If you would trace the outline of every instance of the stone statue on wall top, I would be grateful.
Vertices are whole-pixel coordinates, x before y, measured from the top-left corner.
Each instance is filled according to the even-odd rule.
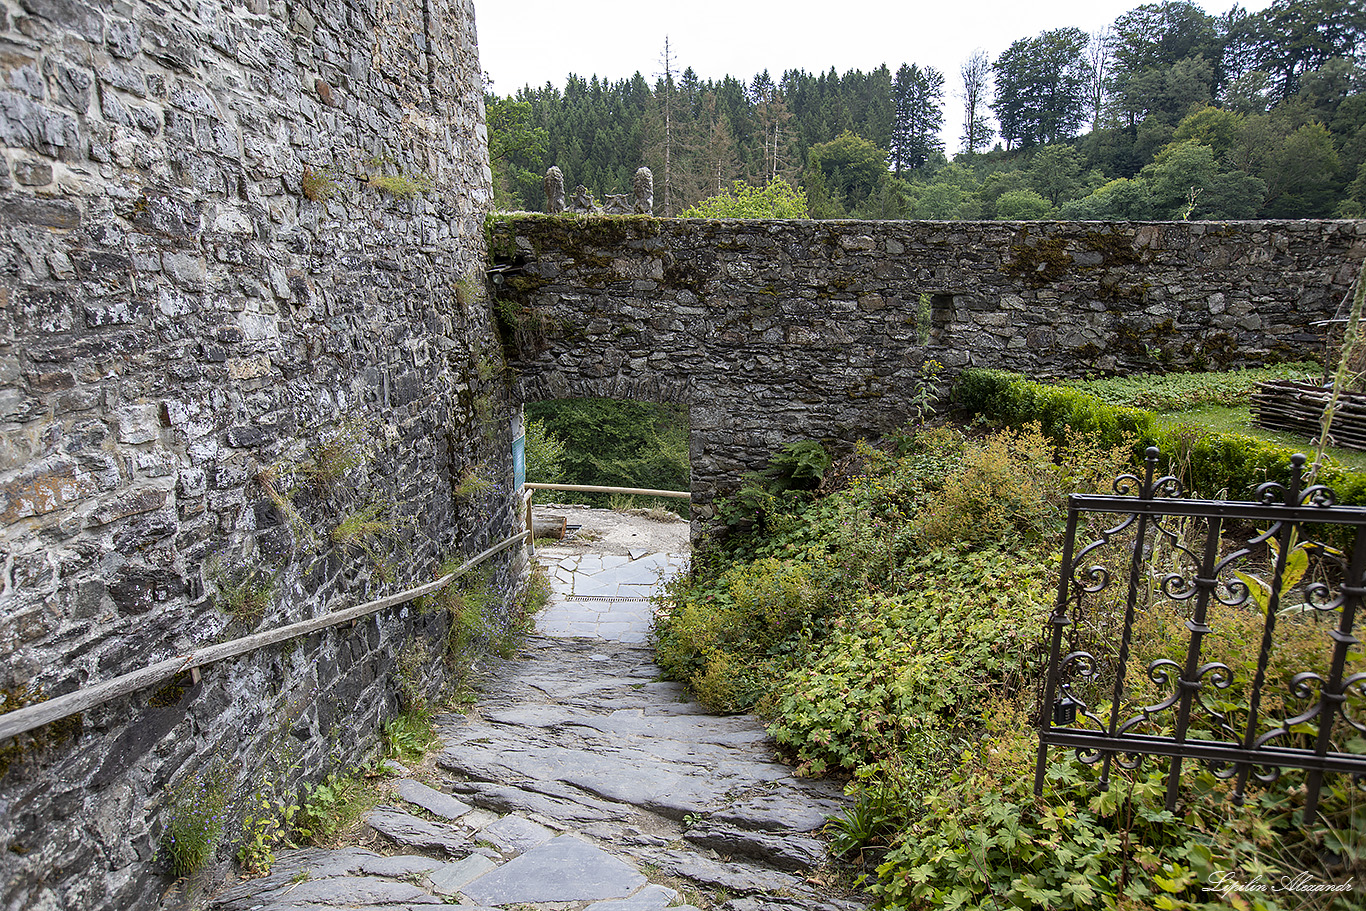
[[[652,215],[653,205],[653,175],[648,167],[640,167],[633,177],[634,213],[643,215]]]
[[[563,174],[557,166],[553,166],[547,170],[544,180],[544,187],[548,213],[557,214],[563,212],[565,208],[565,188]]]
[[[630,194],[609,194],[605,200],[603,208],[604,214],[613,215],[631,215],[634,210],[634,205]]]
[[[547,213],[558,214],[567,211],[578,214],[653,215],[653,175],[649,168],[642,167],[634,174],[631,194],[612,194],[607,196],[603,206],[598,205],[586,187],[582,185],[576,186],[566,205],[565,183],[562,171],[554,165],[547,170],[544,182]]]
[[[594,201],[592,195],[584,185],[577,185],[569,202],[568,211],[578,214],[594,214],[601,211]]]

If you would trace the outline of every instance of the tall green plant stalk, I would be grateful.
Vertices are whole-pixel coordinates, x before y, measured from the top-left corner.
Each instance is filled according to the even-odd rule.
[[[1323,464],[1324,457],[1330,442],[1330,431],[1338,408],[1339,398],[1352,377],[1350,367],[1351,361],[1361,341],[1360,323],[1366,304],[1366,266],[1359,271],[1353,294],[1352,302],[1338,362],[1332,384],[1332,393],[1320,421],[1321,432],[1317,442],[1316,455],[1306,484],[1313,484]]]

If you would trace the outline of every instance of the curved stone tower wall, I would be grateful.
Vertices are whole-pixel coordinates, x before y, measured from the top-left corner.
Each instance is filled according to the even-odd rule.
[[[483,287],[483,217],[492,196],[472,0],[119,0],[2,0],[0,15],[0,711],[53,697],[210,643],[324,613],[431,579],[443,558],[471,554],[513,533],[508,392]],[[153,908],[167,889],[162,835],[175,795],[216,771],[228,785],[219,861],[235,847],[243,808],[272,781],[286,783],[359,761],[395,710],[400,683],[428,692],[441,684],[446,615],[409,606],[218,665],[0,744],[0,909]],[[496,562],[489,582],[507,592],[520,568],[511,556]],[[494,483],[457,489],[473,475]]]

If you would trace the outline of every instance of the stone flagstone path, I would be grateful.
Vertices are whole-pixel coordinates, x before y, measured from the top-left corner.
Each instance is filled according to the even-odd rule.
[[[800,780],[775,759],[763,728],[752,716],[710,716],[676,684],[662,681],[648,648],[630,641],[533,636],[516,658],[491,664],[479,704],[469,716],[446,714],[436,720],[444,745],[425,783],[409,776],[398,781],[393,805],[373,810],[366,821],[375,834],[370,848],[286,851],[268,876],[235,884],[210,902],[215,911],[408,911],[437,904],[475,909],[570,911],[693,911],[854,911],[865,906],[826,887],[828,855],[816,832],[846,801],[837,784]],[[641,555],[612,567],[638,562],[671,569],[666,555]],[[576,593],[577,576],[558,585],[560,597]]]
[[[553,600],[537,618],[537,630],[549,636],[578,636],[643,644],[648,638],[651,617],[649,599],[659,584],[680,572],[687,563],[687,555],[653,553],[632,549],[625,554],[595,553],[558,555],[558,551],[542,546],[550,559],[546,560]]]

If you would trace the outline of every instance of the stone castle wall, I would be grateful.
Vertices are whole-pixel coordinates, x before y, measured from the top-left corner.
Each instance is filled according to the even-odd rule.
[[[500,308],[517,343],[515,362],[524,401],[599,395],[690,404],[694,502],[706,505],[788,442],[811,437],[840,445],[902,425],[912,415],[928,361],[944,366],[942,378],[966,366],[998,367],[1045,376],[1230,366],[1315,358],[1323,353],[1324,321],[1334,317],[1366,255],[1366,222],[1200,223],[963,223],[573,219],[519,215],[502,222],[494,233],[492,257],[504,269]]]
[[[513,533],[508,392],[483,288],[482,223],[491,188],[472,0],[119,0],[0,0],[0,696],[0,711],[67,692],[207,644],[359,603],[433,578],[441,559],[475,552]],[[0,909],[153,908],[170,883],[159,850],[174,793],[222,764],[229,803],[219,859],[227,858],[251,795],[360,761],[395,708],[401,678],[427,692],[441,684],[446,615],[410,606],[206,669],[198,684],[186,677],[0,744]],[[523,568],[505,556],[489,582],[507,591]],[[462,498],[456,488],[473,471],[497,486]],[[258,617],[246,596],[254,587],[271,593]]]

